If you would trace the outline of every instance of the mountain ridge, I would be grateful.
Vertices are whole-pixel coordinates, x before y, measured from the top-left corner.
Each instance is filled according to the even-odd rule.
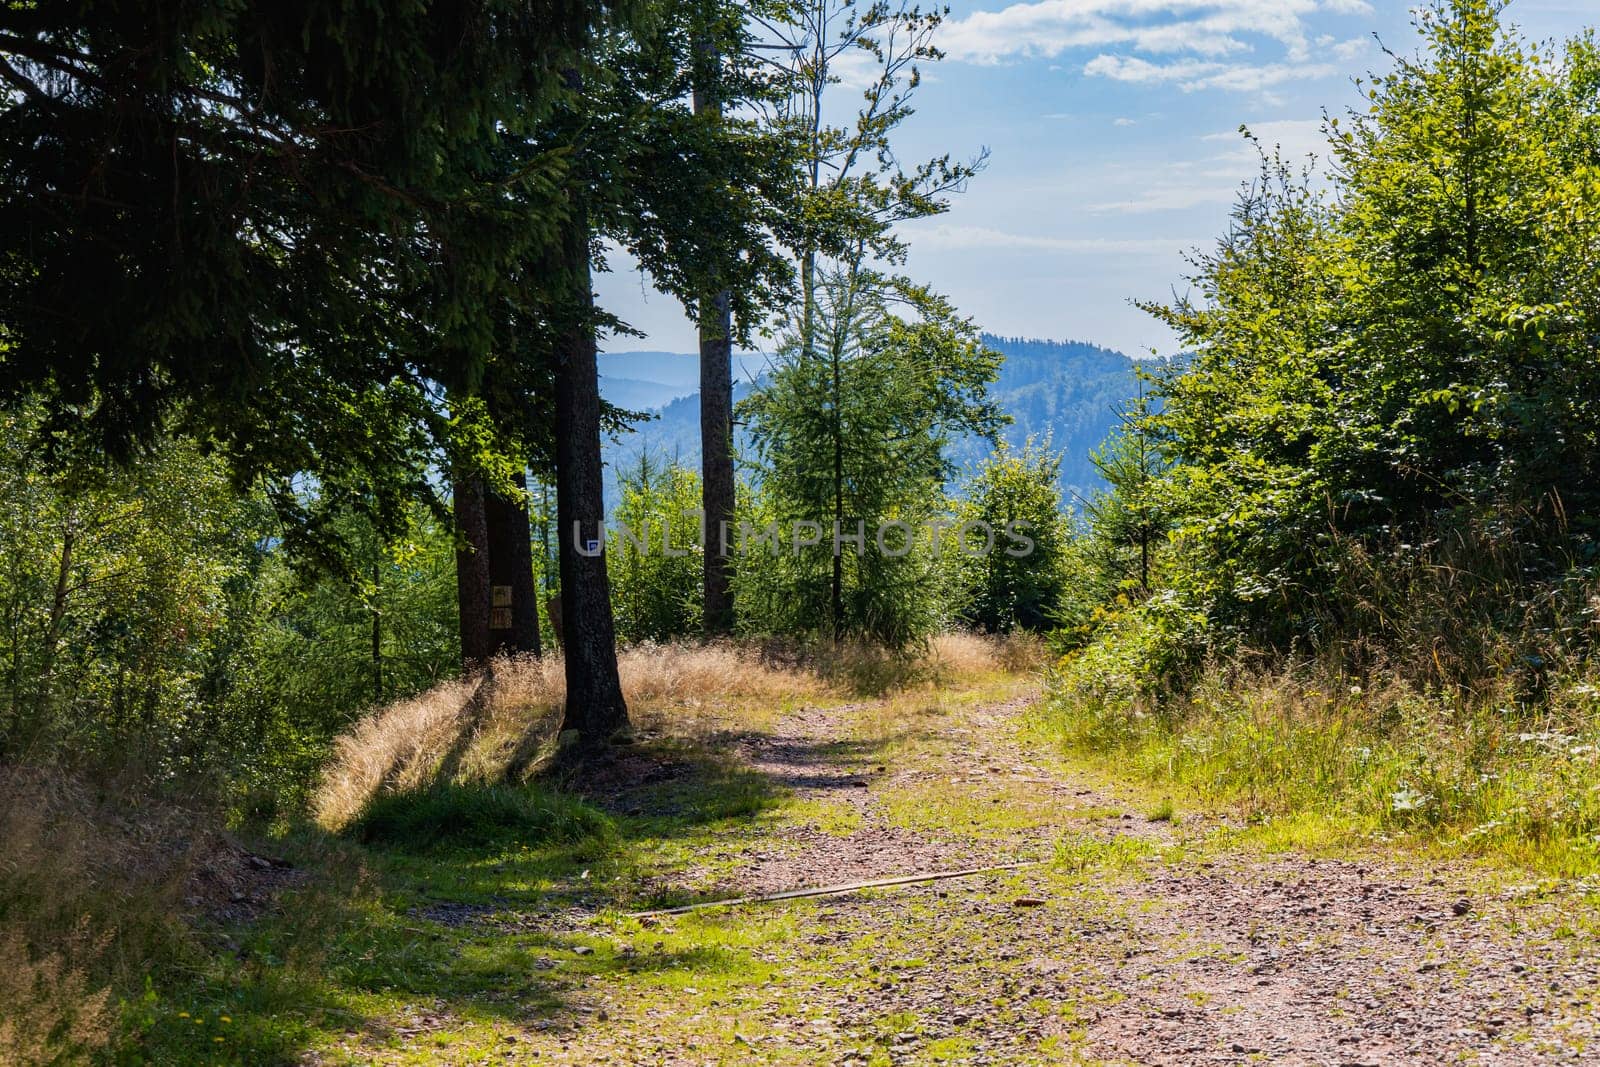
[[[990,394],[1014,420],[1001,436],[1018,450],[1032,437],[1062,454],[1061,487],[1067,496],[1087,496],[1104,485],[1089,456],[1116,426],[1118,408],[1137,397],[1140,368],[1170,366],[1172,361],[1138,361],[1119,351],[1084,341],[1061,341],[984,333],[983,342],[1006,357]],[[618,469],[636,461],[642,452],[697,467],[699,462],[698,357],[692,354],[643,351],[602,354],[602,393],[608,401],[637,411],[641,408],[623,401],[625,396],[638,401],[641,386],[656,386],[666,401],[650,409],[655,418],[605,442],[607,502],[617,501]],[[753,391],[770,357],[760,353],[739,353],[735,358],[735,401],[744,399]],[[987,440],[968,438],[951,442],[950,456],[960,469],[974,467],[993,451]],[[749,442],[736,431],[736,448],[743,452]]]

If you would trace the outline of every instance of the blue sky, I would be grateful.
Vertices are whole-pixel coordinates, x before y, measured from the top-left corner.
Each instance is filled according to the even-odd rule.
[[[1322,111],[1338,114],[1358,100],[1351,79],[1388,63],[1373,35],[1403,54],[1416,48],[1407,3],[1381,0],[1044,0],[1006,4],[956,1],[938,39],[949,58],[929,68],[898,146],[907,161],[945,152],[967,157],[987,146],[990,164],[944,216],[908,225],[911,275],[948,293],[982,328],[994,333],[1094,341],[1136,355],[1174,350],[1173,338],[1130,301],[1165,298],[1184,285],[1184,250],[1209,244],[1221,233],[1237,190],[1257,169],[1254,154],[1237,132],[1241,123],[1294,157],[1320,150]],[[653,292],[620,256],[596,287],[605,306],[648,334],[645,339],[616,338],[605,348],[694,351],[695,334],[673,299]],[[1600,21],[1596,0],[1514,0],[1507,17],[1535,39],[1571,36]],[[831,103],[835,120],[844,118],[854,95],[841,87]]]

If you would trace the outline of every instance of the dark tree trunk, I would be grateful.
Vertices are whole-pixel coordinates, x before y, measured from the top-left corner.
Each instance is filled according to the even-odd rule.
[[[730,633],[735,621],[731,585],[734,561],[727,549],[735,508],[735,484],[733,460],[731,333],[728,292],[721,292],[710,301],[715,313],[700,324],[700,387],[702,463],[702,505],[705,515],[704,590],[704,631],[707,637]]]
[[[581,746],[601,745],[629,724],[619,679],[607,568],[600,528],[604,515],[600,433],[600,408],[589,257],[587,211],[580,205],[574,209],[564,241],[564,267],[570,280],[571,317],[557,341],[555,394],[556,410],[557,517],[566,694],[563,730],[577,730]]]
[[[735,507],[733,450],[730,292],[723,290],[704,297],[699,308],[699,343],[702,467],[702,507],[704,512],[705,548],[703,556],[704,632],[707,637],[730,633],[735,622],[731,586],[733,561],[726,547]],[[720,57],[713,39],[702,33],[696,47],[698,61],[693,94],[693,111],[713,122],[720,120],[722,111],[720,95]]]
[[[832,480],[834,512],[834,535],[832,565],[830,580],[830,614],[833,641],[837,642],[842,639],[844,628],[843,577],[842,551],[836,538],[844,519],[844,477],[842,407],[842,382],[841,359],[837,343],[830,346],[832,381]]]
[[[485,506],[491,585],[490,638],[495,653],[541,655],[541,649],[536,588],[531,547],[531,526],[524,496],[504,496],[491,492],[486,495]],[[526,476],[520,471],[515,478],[517,489],[526,491]]]
[[[464,476],[457,474],[453,484],[453,509],[458,538],[456,561],[458,596],[458,614],[463,667],[470,672],[486,664],[494,652],[489,629],[491,598],[490,559],[483,484],[480,475]]]

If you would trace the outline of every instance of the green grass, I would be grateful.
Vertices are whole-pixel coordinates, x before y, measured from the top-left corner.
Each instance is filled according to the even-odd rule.
[[[512,842],[529,846],[603,839],[613,834],[612,823],[603,813],[566,794],[532,785],[450,784],[412,793],[382,793],[375,796],[346,832],[363,843],[407,851],[423,851],[441,847],[477,849]]]
[[[1066,876],[1077,876],[1110,872],[1120,873],[1138,870],[1143,863],[1156,857],[1158,853],[1155,845],[1142,839],[1122,836],[1103,839],[1078,834],[1061,837],[1056,843],[1052,866]]]
[[[1286,844],[1382,833],[1460,837],[1448,823],[1375,815],[1369,801],[1391,802],[1387,774],[1414,774],[1422,726],[1400,714],[1360,719],[1342,698],[1338,718],[1302,694],[1279,729],[1270,719],[1278,704],[1214,689],[1181,720],[1066,708],[1059,695],[1028,736],[1041,765],[1055,762],[1038,731],[1083,763],[1142,782],[1142,791],[1115,807],[1078,808],[1031,781],[970,762],[965,693],[854,710],[848,746],[835,753],[873,771],[870,790],[796,796],[699,741],[656,740],[635,748],[668,772],[617,795],[610,818],[555,788],[461,788],[388,799],[371,807],[347,837],[306,829],[255,845],[312,875],[258,920],[200,933],[207,950],[155,966],[145,994],[124,995],[120,1063],[356,1064],[657,1062],[675,1057],[715,1063],[918,1062],[971,1059],[976,1031],[941,1032],[916,993],[934,979],[950,987],[949,1005],[976,1013],[1000,1033],[1058,1012],[1027,1062],[1076,1062],[1094,1004],[1115,1002],[1102,977],[1136,949],[1129,910],[1147,906],[1125,891],[1130,882],[1240,842],[1239,835],[1207,829],[1206,807],[1230,806],[1248,813],[1255,842]],[[1006,830],[1054,847],[1053,862],[996,876],[832,898],[637,919],[629,911],[729,894],[760,856],[782,855],[806,827],[844,835],[861,826],[860,796],[870,795],[889,822],[980,843]],[[1073,947],[1055,981],[1073,993],[1069,1001],[1038,997],[1028,951],[996,953],[1010,939],[1065,937]],[[1536,776],[1549,769],[1506,747],[1485,749],[1496,763],[1470,763],[1471,738],[1458,738],[1450,766],[1497,766]],[[1113,818],[1132,811],[1173,822],[1184,811],[1182,830]],[[928,783],[895,772],[935,770]],[[914,1053],[897,1035],[918,1034]],[[1197,941],[1197,957],[1219,950]]]
[[[1271,847],[1327,848],[1392,843],[1440,857],[1472,857],[1547,876],[1579,878],[1600,873],[1600,713],[1587,690],[1578,686],[1538,707],[1505,707],[1486,700],[1467,702],[1395,686],[1377,693],[1283,676],[1244,678],[1213,672],[1186,697],[1155,708],[1115,695],[1112,687],[1097,686],[1068,668],[1034,725],[1040,735],[1054,739],[1066,756],[1146,789],[1154,802],[1150,819],[1173,819],[1178,795],[1194,807],[1235,812],[1251,827],[1246,836]]]

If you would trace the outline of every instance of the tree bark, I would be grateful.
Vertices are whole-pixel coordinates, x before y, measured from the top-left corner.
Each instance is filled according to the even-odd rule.
[[[580,746],[602,745],[629,724],[617,667],[614,624],[601,526],[604,516],[600,431],[600,408],[590,269],[587,211],[581,203],[575,206],[564,237],[563,264],[571,285],[569,319],[557,341],[555,393],[556,419],[557,513],[566,694],[562,731],[577,730]]]
[[[458,617],[463,668],[469,672],[485,666],[493,654],[489,625],[491,597],[490,560],[484,491],[481,475],[464,476],[458,473],[453,481],[453,509],[458,538],[456,557],[458,600]]]
[[[519,471],[515,478],[518,495],[506,496],[491,492],[486,495],[485,504],[491,589],[490,640],[495,654],[542,655],[538,613],[538,605],[531,547],[531,527],[526,501],[526,475]]]
[[[733,409],[729,294],[725,291],[712,298],[713,320],[700,323],[700,384],[702,463],[702,505],[705,525],[703,630],[707,637],[731,633],[735,620],[731,583],[734,561],[726,546],[734,517],[736,492],[733,459]]]
[[[727,532],[734,520],[735,494],[733,455],[731,340],[731,294],[726,289],[703,296],[699,308],[700,400],[702,468],[702,508],[704,515],[703,592],[703,631],[708,638],[731,633],[735,621],[731,585],[734,561],[726,550]],[[696,43],[697,65],[692,101],[694,113],[718,124],[722,113],[720,90],[720,57],[715,41],[704,32]]]

